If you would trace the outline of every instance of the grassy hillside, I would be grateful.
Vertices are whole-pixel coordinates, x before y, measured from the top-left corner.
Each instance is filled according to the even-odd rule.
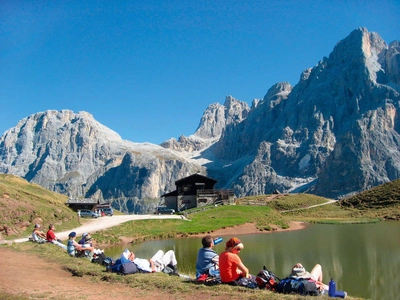
[[[356,209],[360,215],[367,216],[376,216],[382,218],[400,220],[400,179],[392,181],[363,192],[351,197],[344,199],[339,202],[342,207]]]
[[[208,232],[212,232],[218,229],[240,225],[247,223],[255,223],[259,231],[268,231],[274,228],[288,228],[288,221],[276,211],[267,206],[261,207],[260,206],[238,205],[233,206],[228,205],[224,206],[212,206],[205,210],[199,210],[195,213],[191,213],[187,215],[190,222],[183,222],[177,219],[143,220],[139,220],[132,222],[127,222],[115,227],[110,228],[93,234],[94,239],[102,244],[120,244],[122,238],[131,242],[141,242],[147,240],[173,238],[177,236],[186,237],[195,234],[202,234]]]
[[[236,206],[212,207],[208,210],[200,209],[195,209],[187,215],[193,222],[183,224],[172,220],[161,220],[156,222],[140,221],[125,224],[117,228],[104,231],[97,237],[99,241],[107,243],[119,243],[121,236],[128,237],[138,241],[145,239],[166,238],[179,235],[184,236],[196,233],[209,232],[221,228],[252,222],[261,230],[272,230],[276,228],[287,228],[289,221],[323,222],[328,223],[368,222],[372,219],[400,219],[400,179],[380,186],[333,204],[307,209],[303,208],[328,202],[325,198],[307,194],[290,194],[264,195],[240,198]],[[65,204],[67,197],[50,191],[16,176],[0,174],[0,233],[2,238],[9,239],[29,236],[34,224],[39,223],[43,226],[44,231],[50,223],[55,223],[58,232],[79,226],[75,212],[71,211]],[[132,236],[132,226],[134,226],[136,234]]]
[[[50,191],[38,185],[30,183],[19,177],[6,174],[0,174],[0,234],[4,239],[29,236],[35,223],[42,224],[43,230],[47,230],[49,224],[54,223],[58,231],[79,226],[77,219],[76,213],[69,209],[65,204],[67,197]]]

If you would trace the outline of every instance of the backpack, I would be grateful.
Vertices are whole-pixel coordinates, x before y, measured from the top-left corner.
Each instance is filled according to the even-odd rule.
[[[206,285],[212,285],[221,284],[220,273],[219,269],[217,270],[213,269],[209,269],[208,271],[208,275],[207,273],[201,275],[197,278],[197,282],[200,283],[202,283]]]
[[[299,278],[288,277],[286,278],[281,280],[278,285],[277,290],[277,292],[287,294],[291,294],[291,293],[303,295],[317,296],[320,294],[317,287],[315,282],[309,279]]]
[[[107,265],[103,263],[106,259],[107,258],[104,253],[100,253],[102,254],[96,254],[94,258],[92,259],[92,263],[97,263],[101,265]]]
[[[171,265],[167,265],[167,267],[166,265],[162,271],[163,273],[170,274],[174,272],[174,270],[172,266]]]
[[[279,284],[280,280],[275,274],[270,271],[264,266],[263,265],[263,269],[258,273],[256,277],[256,281],[260,289],[264,288],[273,291],[277,291],[278,285]]]
[[[139,272],[136,264],[132,262],[126,262],[128,263],[123,263],[120,268],[120,273],[124,275],[133,274]]]

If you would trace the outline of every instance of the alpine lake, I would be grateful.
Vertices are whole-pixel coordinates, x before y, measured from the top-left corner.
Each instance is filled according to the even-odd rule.
[[[242,261],[249,269],[251,274],[256,275],[264,265],[281,279],[288,276],[294,264],[300,262],[309,272],[317,262],[322,265],[324,281],[327,285],[331,277],[335,280],[337,289],[346,291],[349,296],[360,297],[367,299],[384,299],[388,300],[399,299],[400,289],[400,280],[396,279],[400,272],[400,222],[391,221],[367,224],[326,225],[318,224],[312,225],[302,230],[261,234],[237,235],[244,245],[244,248],[240,254]],[[165,251],[174,249],[178,262],[178,266],[180,273],[190,272],[194,275],[197,252],[201,246],[201,237],[159,240],[121,246],[110,247],[105,249],[105,254],[117,259],[127,247],[141,258],[150,258],[159,249]],[[231,236],[222,236],[223,242],[214,247],[217,253],[224,251],[225,243]]]

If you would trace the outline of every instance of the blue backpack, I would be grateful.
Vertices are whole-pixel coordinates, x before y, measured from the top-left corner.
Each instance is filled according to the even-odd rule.
[[[117,259],[114,264],[114,265],[111,266],[111,272],[115,273],[119,273],[124,275],[133,274],[139,272],[137,265],[132,262],[121,263],[121,259]]]
[[[320,295],[320,294],[317,287],[315,282],[311,280],[302,278],[298,278],[288,277],[283,279],[278,283],[277,292],[287,294],[292,294],[290,293],[296,294],[313,296],[317,296]]]

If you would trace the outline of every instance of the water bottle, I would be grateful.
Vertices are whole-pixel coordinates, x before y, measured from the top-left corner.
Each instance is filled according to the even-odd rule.
[[[336,297],[336,284],[334,280],[332,279],[334,278],[332,278],[329,283],[329,291],[328,293],[329,297]]]
[[[222,237],[219,237],[214,240],[214,245],[216,245],[222,242],[223,241]]]

